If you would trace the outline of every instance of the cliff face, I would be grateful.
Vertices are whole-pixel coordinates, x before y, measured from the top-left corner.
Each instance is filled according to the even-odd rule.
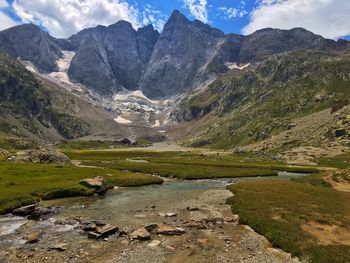
[[[66,40],[54,38],[34,25],[23,25],[0,32],[0,49],[14,57],[20,57],[25,60],[31,61],[40,71],[51,72],[57,69],[56,61],[61,57],[63,50],[70,50],[76,53],[70,65],[68,72],[71,81],[78,82],[103,95],[108,96],[122,90],[132,90],[141,89],[143,93],[152,98],[167,98],[189,92],[213,81],[219,75],[228,71],[228,65],[258,63],[275,54],[291,51],[309,49],[327,52],[332,52],[344,48],[348,45],[347,41],[336,41],[325,39],[302,28],[295,28],[290,30],[264,29],[247,36],[232,34],[228,35],[197,20],[190,21],[178,11],[174,11],[160,35],[151,25],[134,30],[129,22],[121,21],[108,27],[100,26],[84,30]]]

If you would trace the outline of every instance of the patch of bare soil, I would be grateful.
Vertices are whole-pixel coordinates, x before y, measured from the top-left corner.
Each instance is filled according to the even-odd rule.
[[[329,183],[330,183],[335,190],[343,192],[350,192],[350,182],[341,178],[339,178],[336,182],[332,177],[334,176],[331,174],[328,175],[323,178]]]
[[[350,228],[348,227],[344,227],[336,225],[328,225],[315,222],[308,222],[308,223],[301,226],[303,230],[315,237],[320,245],[350,245]]]

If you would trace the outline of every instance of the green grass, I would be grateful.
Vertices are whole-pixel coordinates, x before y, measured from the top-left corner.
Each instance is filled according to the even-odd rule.
[[[338,168],[343,169],[350,168],[350,155],[349,153],[347,154],[340,155],[332,158],[320,158],[318,159],[318,163],[322,166],[326,166]]]
[[[312,262],[324,263],[333,262],[350,262],[350,246],[338,244],[326,245],[319,245],[316,238],[303,230],[301,226],[309,222],[315,222],[328,225],[337,225],[349,229],[350,223],[350,193],[343,192],[339,192],[329,187],[324,187],[320,178],[316,182],[316,176],[321,177],[322,173],[318,175],[311,175],[312,178],[305,178],[292,181],[274,180],[262,180],[247,182],[229,186],[229,189],[234,193],[234,197],[229,198],[227,202],[231,205],[232,210],[240,215],[240,222],[251,226],[254,230],[268,238],[274,246],[279,247],[295,256],[308,259]]]
[[[73,196],[85,196],[93,194],[92,190],[79,184],[81,179],[99,176],[103,176],[106,182],[109,187],[115,186],[137,186],[151,184],[158,184],[164,182],[160,178],[148,175],[109,169],[83,168],[85,167],[51,165],[27,163],[18,163],[0,162],[0,214],[8,212],[18,207],[39,201],[41,199],[52,199]]]
[[[97,166],[150,174],[158,174],[165,177],[173,177],[181,179],[199,179],[244,177],[273,176],[277,175],[278,171],[284,171],[304,173],[311,173],[318,172],[317,168],[301,167],[290,167],[271,160],[259,160],[257,157],[244,155],[218,154],[220,155],[209,154],[205,155],[197,152],[166,152],[144,151],[91,151],[85,150],[83,151],[66,151],[65,153],[72,159],[82,160],[85,165]],[[130,159],[147,161],[148,163],[131,162]]]
[[[273,170],[268,169],[246,168],[227,167],[217,166],[184,165],[171,164],[165,163],[137,163],[126,161],[112,161],[108,163],[99,161],[85,161],[84,164],[89,165],[105,167],[121,170],[125,170],[149,174],[156,174],[165,177],[170,177],[187,180],[202,179],[224,178],[245,177],[270,176],[276,176],[277,172]]]

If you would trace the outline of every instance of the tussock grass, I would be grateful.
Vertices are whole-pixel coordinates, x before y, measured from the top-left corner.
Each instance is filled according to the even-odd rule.
[[[268,238],[274,246],[279,247],[286,251],[290,252],[295,256],[308,259],[312,262],[324,263],[333,262],[350,262],[350,246],[342,244],[337,244],[321,245],[315,237],[309,233],[305,232],[302,227],[309,222],[315,222],[327,225],[337,225],[348,229],[350,225],[350,193],[340,192],[328,187],[323,187],[320,179],[315,184],[315,174],[311,179],[306,177],[300,180],[289,181],[277,180],[263,180],[247,182],[229,186],[228,189],[234,193],[234,197],[229,198],[227,202],[231,205],[232,210],[240,215],[240,222],[251,226],[254,230]],[[317,176],[321,177],[322,173]]]

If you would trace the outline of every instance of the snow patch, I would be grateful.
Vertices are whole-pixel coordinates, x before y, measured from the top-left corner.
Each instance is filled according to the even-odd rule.
[[[151,127],[159,127],[160,125],[160,121],[158,120],[156,120],[154,125]]]
[[[72,60],[75,55],[75,52],[71,51],[62,51],[63,55],[60,59],[56,61],[57,67],[58,65],[58,70],[57,72],[53,72],[48,75],[51,79],[52,78],[57,81],[66,83],[70,83],[70,80],[67,73],[70,66]]]
[[[240,66],[235,63],[228,62],[224,64],[228,67],[228,68],[232,70],[233,69],[237,69],[241,70],[248,67],[249,65],[250,67],[250,63],[243,65]]]
[[[119,116],[113,120],[120,124],[130,124],[133,122],[120,116]]]

